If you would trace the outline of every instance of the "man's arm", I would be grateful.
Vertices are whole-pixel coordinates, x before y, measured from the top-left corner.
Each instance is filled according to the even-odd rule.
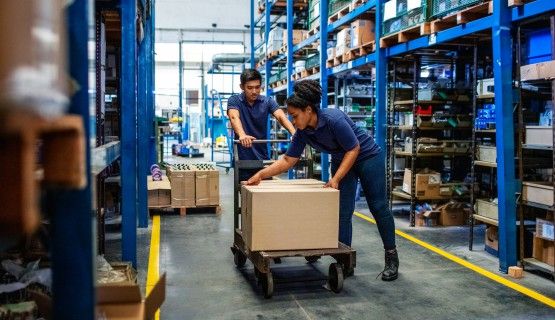
[[[285,113],[282,109],[277,109],[273,114],[273,115],[284,128],[292,135],[294,135],[295,131],[294,127],[287,117]]]
[[[250,147],[252,146],[252,142],[256,138],[246,134],[243,128],[242,124],[240,120],[240,114],[238,110],[234,109],[228,109],[227,114],[230,120],[233,129],[238,136],[238,138],[240,142],[243,147]]]

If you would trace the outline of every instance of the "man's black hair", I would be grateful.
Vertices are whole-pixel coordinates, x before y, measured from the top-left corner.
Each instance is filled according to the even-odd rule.
[[[241,85],[243,85],[250,81],[259,80],[262,84],[262,77],[260,73],[260,72],[255,69],[246,69],[241,73],[240,77],[240,81]]]
[[[294,86],[294,93],[286,99],[285,103],[287,106],[291,106],[305,111],[308,106],[312,107],[314,111],[317,111],[320,107],[322,91],[319,81],[315,80],[302,80],[304,81],[297,82]]]

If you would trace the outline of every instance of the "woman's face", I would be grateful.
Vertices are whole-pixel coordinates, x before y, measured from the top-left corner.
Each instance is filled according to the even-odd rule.
[[[310,120],[313,113],[312,108],[310,107],[306,108],[305,111],[302,110],[298,108],[290,106],[289,107],[288,105],[287,110],[292,119],[292,123],[296,129],[305,130],[308,125]]]

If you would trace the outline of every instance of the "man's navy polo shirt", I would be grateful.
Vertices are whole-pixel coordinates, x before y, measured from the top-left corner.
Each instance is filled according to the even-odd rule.
[[[260,95],[258,97],[252,106],[247,103],[244,93],[240,94],[231,96],[228,101],[228,109],[235,109],[239,111],[241,124],[246,134],[254,137],[257,139],[267,139],[268,116],[278,110],[279,108],[278,104],[271,98]],[[238,144],[238,155],[240,160],[265,160],[269,159],[267,145],[265,144],[253,144],[252,148],[245,148]]]
[[[357,126],[344,112],[337,109],[330,108],[318,111],[318,121],[316,129],[308,128],[301,130],[297,129],[286,155],[295,158],[299,158],[307,144],[311,146],[318,151],[331,154],[332,162],[336,164],[340,164],[346,152],[360,145],[360,151],[358,156],[356,162],[367,159],[379,153],[381,149],[375,142],[373,138],[364,129]]]

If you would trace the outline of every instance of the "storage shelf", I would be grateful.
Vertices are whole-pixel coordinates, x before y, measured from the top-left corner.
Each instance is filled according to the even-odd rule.
[[[497,168],[497,163],[490,162],[486,161],[475,160],[474,163],[477,166],[489,167],[493,168]]]
[[[494,99],[495,97],[495,95],[493,94],[487,94],[483,95],[477,95],[477,97],[476,98],[480,100],[490,99]]]
[[[351,22],[360,16],[367,13],[376,6],[376,0],[370,0],[356,8],[343,17],[333,23],[329,24],[328,29],[328,33],[332,33],[337,31],[340,27]]]
[[[429,197],[421,197],[415,196],[415,199],[422,201],[430,201],[435,200],[442,201],[440,200],[460,199],[466,199],[470,197],[466,196],[449,196]],[[411,195],[403,191],[396,190],[392,190],[392,195],[400,198],[409,200],[411,199]]]
[[[526,149],[542,150],[551,151],[553,150],[553,148],[552,146],[544,145],[537,145],[527,144],[523,144],[522,147]]]
[[[485,129],[483,130],[475,130],[476,133],[496,133],[496,129]]]
[[[491,218],[480,215],[477,213],[472,215],[473,219],[483,222],[487,224],[494,225],[494,226],[498,226],[498,220],[492,219]]]
[[[545,272],[551,273],[555,272],[555,268],[554,267],[547,264],[534,258],[524,258],[523,261],[524,265],[533,267]]]
[[[554,207],[552,206],[548,206],[543,204],[522,200],[520,203],[523,205],[536,208],[542,209],[550,211],[554,211]]]
[[[418,100],[417,104],[448,104],[453,102],[454,101],[450,101],[444,100],[446,101],[438,100]],[[404,100],[394,101],[393,104],[396,105],[410,105],[414,104],[414,100],[410,99],[412,100]]]
[[[415,156],[418,157],[444,157],[442,156],[458,157],[468,156],[470,155],[467,151],[467,153],[416,153]],[[405,157],[414,155],[410,152],[406,152],[402,151],[404,152],[395,152],[395,155],[401,156],[405,156]]]
[[[471,127],[416,127],[417,130],[428,131],[435,131],[454,130],[469,130],[473,128]],[[393,129],[404,130],[411,130],[414,128],[411,126],[391,126],[389,127]]]

